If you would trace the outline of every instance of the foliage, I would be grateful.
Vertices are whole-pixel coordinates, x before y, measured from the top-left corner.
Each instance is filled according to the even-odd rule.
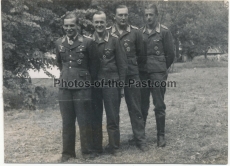
[[[31,84],[31,79],[28,73],[28,69],[37,70],[44,70],[48,76],[53,77],[46,69],[55,65],[54,55],[54,41],[58,38],[64,35],[62,29],[62,19],[65,13],[70,11],[76,13],[79,17],[82,34],[88,35],[92,34],[94,30],[91,21],[93,13],[97,10],[102,10],[106,13],[108,26],[112,25],[114,21],[115,6],[119,4],[124,4],[128,6],[129,10],[129,20],[131,24],[141,28],[144,24],[143,17],[143,6],[152,3],[156,3],[158,7],[160,22],[169,27],[174,37],[177,51],[181,43],[184,53],[192,57],[199,53],[205,54],[209,46],[219,47],[227,49],[228,37],[228,7],[222,2],[192,2],[188,1],[184,2],[168,1],[169,2],[159,1],[152,2],[146,1],[138,1],[118,0],[114,1],[106,0],[42,0],[31,1],[25,0],[2,0],[2,12],[3,68],[3,75],[4,95],[12,92],[16,95],[23,96],[22,105],[30,109],[35,109],[36,104],[42,96],[40,90]],[[13,104],[4,100],[5,108],[9,108]]]
[[[164,18],[163,22],[168,23],[174,37],[177,42],[182,44],[183,53],[188,55],[193,60],[194,55],[201,54],[206,54],[209,46],[216,47],[220,47],[224,50],[228,44],[228,40],[227,36],[228,32],[228,8],[225,3],[220,1],[218,2],[196,2],[187,1],[183,2],[170,2],[166,3],[165,7],[166,15]],[[179,44],[176,46],[179,47]]]

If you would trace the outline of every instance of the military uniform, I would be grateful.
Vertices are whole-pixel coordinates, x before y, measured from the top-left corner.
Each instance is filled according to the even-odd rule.
[[[109,146],[111,150],[115,150],[119,148],[120,142],[119,119],[120,94],[120,88],[112,87],[104,86],[106,87],[93,88],[92,95],[93,115],[93,119],[92,124],[93,132],[94,150],[99,153],[102,152],[102,128],[103,106],[103,100],[104,103],[107,121],[107,128],[109,140]],[[121,48],[120,44],[116,35],[111,35],[106,31],[104,36],[102,40],[99,41],[97,31],[93,35],[93,39],[98,49],[94,51],[100,61],[100,66],[97,77],[97,80],[100,81],[104,78],[106,85],[108,82],[108,80],[120,81],[124,82],[126,73],[126,61],[123,50]]]
[[[75,128],[76,116],[78,122],[80,134],[81,150],[83,154],[87,154],[91,153],[92,140],[91,121],[92,110],[91,109],[91,91],[90,87],[78,87],[68,84],[69,82],[80,81],[91,81],[91,75],[93,76],[97,70],[93,67],[98,63],[94,60],[92,52],[94,48],[93,47],[93,40],[80,35],[78,35],[68,43],[68,37],[66,36],[57,40],[55,44],[56,44],[56,48],[57,64],[61,71],[60,76],[60,80],[66,81],[68,83],[61,85],[59,88],[59,103],[62,119],[63,125],[63,129],[62,133],[63,137],[63,147],[62,156],[70,156],[75,157],[75,136],[76,132]]]
[[[111,26],[113,27],[108,28],[111,34],[117,35],[121,44],[123,49],[124,49],[128,67],[127,74],[125,81],[128,85],[130,79],[136,80],[136,81],[140,80],[139,75],[138,64],[137,59],[142,56],[144,56],[143,42],[141,33],[139,32],[138,28],[135,27],[130,25],[127,26],[126,30],[124,30],[122,34],[119,33],[117,28],[116,25]],[[133,86],[129,87],[126,86],[124,90],[126,103],[128,108],[130,118],[135,140],[137,145],[145,144],[145,138],[144,123],[141,111],[141,94],[140,89]]]
[[[152,81],[166,81],[168,74],[167,70],[173,62],[175,55],[173,45],[173,41],[172,36],[168,28],[163,25],[158,24],[155,29],[153,29],[151,33],[147,32],[146,26],[140,29],[143,35],[143,39],[145,50],[145,55],[147,55],[146,62],[139,65],[140,72],[140,76],[141,80],[146,80],[150,79]],[[142,100],[141,104],[141,108],[143,116],[145,123],[147,118],[149,106],[150,100],[149,102],[150,92],[152,93],[155,115],[156,116],[157,132],[158,137],[160,136],[164,136],[165,130],[165,112],[166,106],[164,102],[164,96],[166,89],[165,87],[155,87],[153,88],[142,88],[141,93]]]

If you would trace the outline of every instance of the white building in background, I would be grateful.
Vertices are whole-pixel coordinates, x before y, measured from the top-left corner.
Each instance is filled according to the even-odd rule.
[[[31,78],[51,78],[49,77],[45,74],[45,73],[43,69],[42,69],[39,71],[35,71],[31,69],[28,72]],[[59,78],[60,74],[60,70],[56,67],[58,66],[53,66],[49,69],[45,69],[53,75],[56,77],[54,78]],[[42,55],[42,57],[40,56],[37,57],[40,58],[44,60],[47,59],[55,59],[55,56],[57,55],[48,52]]]
[[[45,74],[44,70],[41,69],[38,73],[38,71],[30,70],[28,72],[31,78],[51,78],[49,77]],[[60,74],[59,68],[58,70],[56,66],[54,67],[51,68],[53,69],[47,69],[47,71],[51,73],[51,74],[55,76],[55,78],[59,78]]]

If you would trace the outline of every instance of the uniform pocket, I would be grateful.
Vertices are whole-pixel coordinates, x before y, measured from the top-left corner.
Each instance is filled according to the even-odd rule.
[[[164,56],[148,56],[147,63],[147,70],[151,72],[163,72],[167,70],[166,64],[166,60]]]
[[[87,71],[80,71],[79,74],[81,80],[90,80],[91,77],[89,72]]]

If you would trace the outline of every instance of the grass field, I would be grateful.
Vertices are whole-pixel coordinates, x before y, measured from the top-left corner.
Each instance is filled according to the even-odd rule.
[[[227,90],[228,84],[227,79],[228,75],[227,62],[222,62],[217,64],[212,62],[202,65],[197,61],[185,63],[178,63],[174,65],[173,72],[169,74],[168,81],[176,81],[176,87],[167,89],[165,99],[167,107],[166,126],[166,138],[167,144],[165,148],[157,148],[156,143],[156,127],[152,103],[151,105],[147,122],[146,131],[147,140],[150,150],[144,153],[139,151],[136,147],[129,146],[127,142],[131,136],[132,132],[126,105],[123,98],[120,111],[121,151],[122,155],[116,157],[106,154],[101,155],[93,160],[85,160],[81,157],[80,150],[79,133],[77,128],[76,151],[78,159],[69,160],[68,163],[163,163],[174,164],[178,163],[183,164],[227,164],[228,148],[228,107],[227,99],[228,95]],[[36,83],[45,85],[51,90],[53,95],[48,100],[49,105],[41,105],[38,110],[34,111],[22,110],[14,110],[5,112],[4,119],[5,163],[55,163],[61,155],[62,145],[61,133],[62,123],[57,101],[56,100],[56,93],[57,89],[52,88],[52,83],[44,80]],[[103,127],[104,133],[103,145],[107,145],[108,141],[106,129],[105,118]]]

